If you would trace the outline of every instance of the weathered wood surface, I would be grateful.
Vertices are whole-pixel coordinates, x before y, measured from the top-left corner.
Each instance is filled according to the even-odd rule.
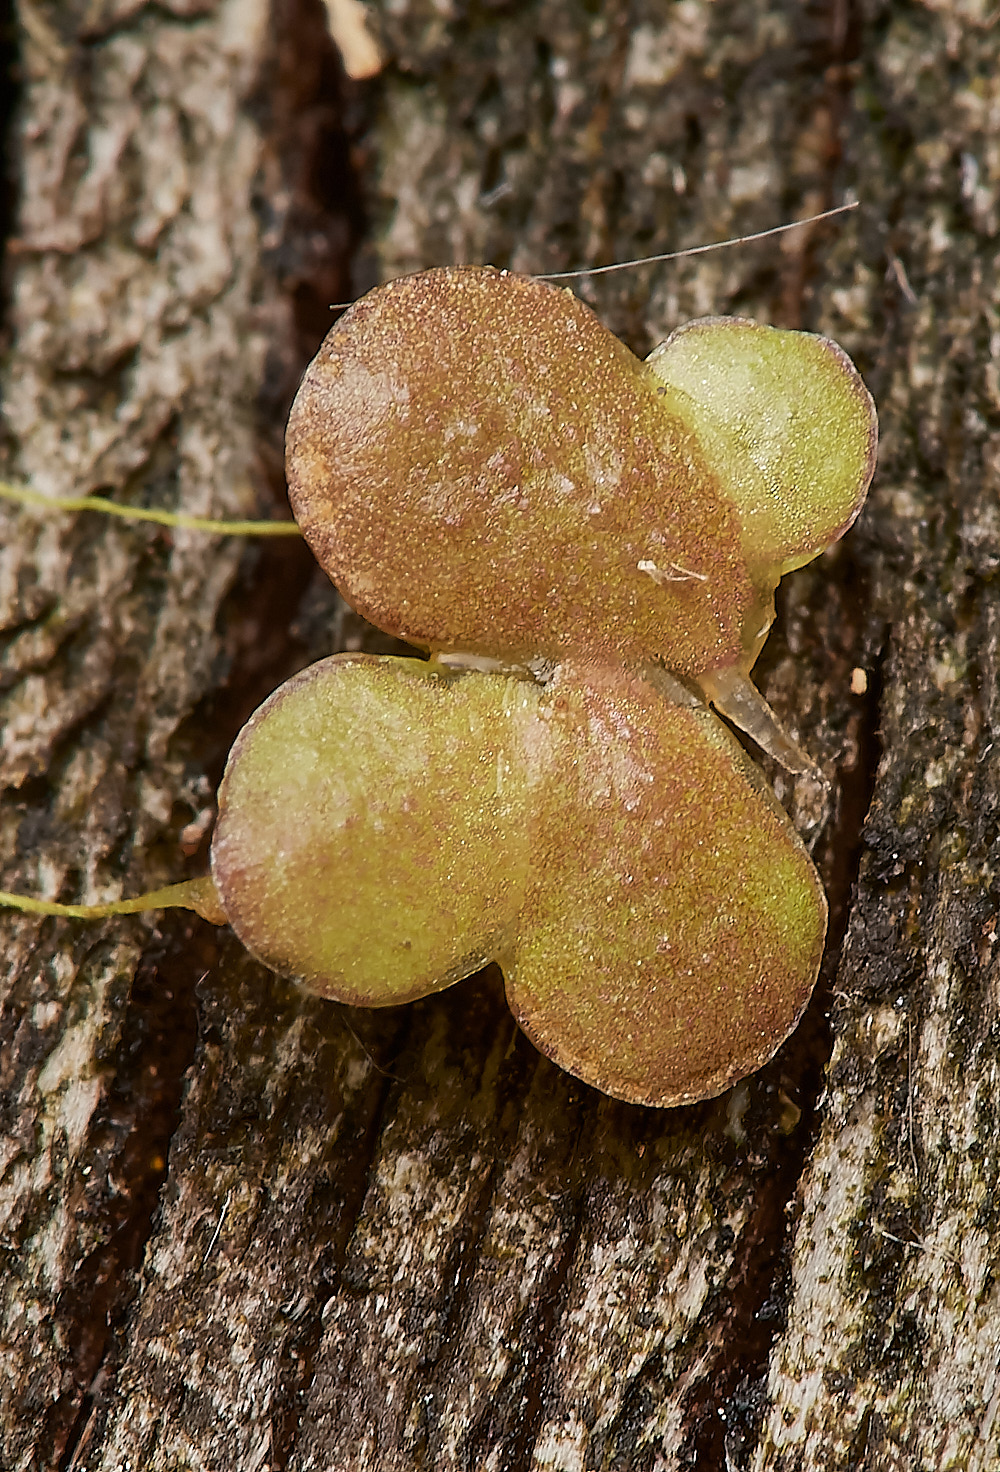
[[[866,514],[842,547],[791,580],[759,676],[771,698],[835,781],[830,821],[821,829],[814,793],[787,794],[812,838],[834,902],[830,953],[814,1007],[776,1063],[713,1105],[659,1114],[605,1101],[542,1061],[512,1027],[495,974],[398,1013],[348,1013],[306,1000],[250,963],[228,935],[181,919],[87,927],[2,916],[0,1465],[5,1469],[375,1469],[988,1468],[1000,1458],[996,1087],[1000,585],[1000,68],[987,5],[549,4],[485,7],[388,3],[376,20],[388,66],[366,90],[337,84],[318,4],[285,0],[22,0],[18,15],[22,93],[11,136],[19,173],[5,306],[3,471],[54,492],[89,491],[225,513],[272,505],[282,416],[296,372],[319,338],[351,232],[348,162],[363,169],[378,248],[357,277],[460,259],[551,270],[758,229],[857,193],[863,208],[843,225],[587,287],[606,320],[641,352],[685,316],[734,310],[831,333],[857,358],[882,411],[882,463]],[[0,508],[2,848],[5,885],[91,899],[199,870],[213,784],[235,726],[282,673],[361,631],[307,573],[305,557]],[[339,104],[356,139],[351,156],[335,120]]]

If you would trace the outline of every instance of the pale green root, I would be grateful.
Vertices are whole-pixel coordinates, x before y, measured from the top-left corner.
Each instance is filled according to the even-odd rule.
[[[0,891],[0,906],[17,909],[28,913],[85,920],[89,920],[175,907],[191,909],[212,923],[225,924],[227,919],[221,909],[213,881],[207,877],[176,884],[129,899],[89,905],[76,905],[38,899],[10,892]]]
[[[176,529],[191,529],[213,534],[252,536],[302,536],[295,521],[218,520],[152,508],[139,508],[121,505],[96,496],[74,497],[50,497],[30,488],[0,481],[0,497],[24,505],[48,511],[71,512],[94,511],[132,522],[150,522]]]

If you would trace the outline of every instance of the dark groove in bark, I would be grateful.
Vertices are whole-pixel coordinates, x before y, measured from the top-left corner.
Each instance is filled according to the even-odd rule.
[[[197,1036],[194,973],[191,964],[194,925],[187,923],[183,952],[175,935],[160,941],[146,952],[134,980],[125,1014],[102,1126],[106,1144],[95,1139],[95,1155],[106,1158],[105,1180],[93,1183],[103,1220],[99,1246],[76,1272],[71,1297],[60,1305],[80,1333],[75,1359],[73,1387],[52,1410],[55,1424],[76,1409],[58,1465],[61,1472],[69,1472],[82,1449],[80,1441],[100,1419],[113,1391],[118,1358],[112,1332],[126,1321],[136,1290],[135,1276],[154,1224],[161,1187],[166,1178],[169,1143],[179,1119],[185,1075],[194,1057]]]
[[[515,1422],[516,1427],[510,1459],[507,1465],[510,1472],[529,1472],[546,1404],[545,1395],[547,1382],[551,1376],[552,1350],[569,1294],[571,1275],[586,1220],[586,1206],[589,1190],[582,1161],[588,1157],[581,1147],[586,1141],[591,1121],[585,1120],[574,1144],[572,1161],[573,1181],[567,1212],[571,1224],[565,1236],[561,1253],[545,1286],[543,1305],[539,1312],[534,1340],[534,1351],[521,1400],[520,1420]]]
[[[350,1239],[358,1221],[366,1195],[384,1124],[393,1099],[393,1080],[376,1072],[369,1094],[371,1105],[367,1127],[350,1159],[350,1170],[338,1177],[338,1195],[342,1204],[335,1234],[324,1243],[324,1256],[330,1259],[318,1279],[301,1337],[290,1341],[284,1349],[286,1395],[276,1407],[273,1437],[272,1472],[284,1472],[296,1449],[300,1428],[301,1410],[315,1375],[315,1362],[323,1337],[324,1309],[341,1285]]]
[[[539,1293],[543,1307],[517,1324],[524,1331],[521,1351],[493,1394],[487,1410],[471,1423],[461,1445],[466,1465],[476,1468],[500,1450],[503,1468],[516,1472],[529,1468],[538,1418],[544,1406],[544,1373],[539,1383],[538,1367],[546,1366],[565,1300],[567,1283],[583,1223],[581,1204],[582,1178],[578,1163],[588,1126],[584,1111],[578,1117],[569,1168],[572,1176],[564,1204],[564,1219],[571,1222],[559,1259]],[[451,1373],[462,1373],[460,1350],[465,1329],[478,1301],[470,1291],[476,1286],[476,1266],[483,1261],[477,1250],[489,1226],[497,1185],[509,1154],[516,1144],[529,1090],[540,1072],[552,1068],[523,1036],[518,1036],[506,1062],[504,1083],[497,1089],[496,1130],[492,1140],[493,1160],[458,1249],[464,1270],[456,1276],[457,1290],[449,1306],[436,1355],[427,1363],[431,1383],[449,1385]],[[438,1467],[444,1451],[440,1423],[426,1450],[426,1468]],[[520,1098],[521,1107],[510,1111],[504,1105]],[[535,1373],[526,1372],[526,1365],[535,1367]],[[454,1330],[453,1347],[448,1344]]]

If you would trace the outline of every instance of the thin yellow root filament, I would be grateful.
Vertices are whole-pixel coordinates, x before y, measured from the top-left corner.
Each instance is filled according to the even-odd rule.
[[[89,905],[75,905],[37,899],[12,892],[0,891],[0,906],[17,909],[28,913],[85,920],[90,920],[175,907],[191,909],[208,922],[222,925],[227,923],[212,878],[206,877],[151,891],[132,899]]]
[[[132,522],[149,522],[176,529],[189,529],[214,534],[248,536],[302,536],[295,521],[217,520],[152,508],[138,508],[120,505],[97,496],[75,497],[50,497],[30,488],[0,481],[0,497],[27,506],[47,511],[66,512],[94,511]]]

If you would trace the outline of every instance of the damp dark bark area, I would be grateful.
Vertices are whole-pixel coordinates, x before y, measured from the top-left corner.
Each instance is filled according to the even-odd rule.
[[[828,809],[777,779],[819,862],[831,899],[831,940],[813,1007],[774,1063],[716,1102],[664,1113],[609,1102],[543,1061],[514,1028],[492,971],[405,1010],[364,1014],[312,1001],[250,962],[229,934],[177,916],[87,926],[2,915],[0,1075],[0,1463],[6,1469],[566,1469],[987,1468],[1000,1458],[997,1129],[1000,656],[1000,68],[986,4],[706,3],[383,4],[370,12],[385,67],[368,83],[344,77],[319,0],[22,0],[5,31],[17,110],[9,116],[2,473],[55,494],[89,493],[213,514],[281,513],[281,424],[297,377],[339,300],[383,275],[460,260],[553,271],[752,232],[856,196],[858,212],[830,226],[581,288],[609,325],[641,353],[689,316],[735,312],[831,334],[853,355],[877,398],[883,433],[880,469],[864,516],[842,545],[787,582],[758,682],[833,783]],[[279,678],[333,647],[383,647],[310,571],[308,554],[0,507],[0,850],[5,888],[94,899],[203,871],[214,789],[234,730]]]

